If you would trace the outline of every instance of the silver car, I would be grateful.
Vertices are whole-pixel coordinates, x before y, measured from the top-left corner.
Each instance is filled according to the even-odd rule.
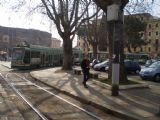
[[[109,60],[105,60],[107,61],[104,61],[100,63],[95,65],[94,68],[95,70],[104,71],[105,71],[106,66],[110,65],[109,64]]]
[[[159,82],[160,82],[160,61],[156,61],[158,62],[155,62],[149,66],[142,69],[141,70],[139,74],[140,76],[143,80],[148,79],[153,80]]]

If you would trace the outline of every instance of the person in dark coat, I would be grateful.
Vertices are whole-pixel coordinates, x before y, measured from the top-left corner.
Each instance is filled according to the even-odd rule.
[[[89,77],[89,73],[90,67],[89,66],[90,62],[88,58],[88,56],[85,56],[81,63],[81,66],[83,74],[83,84],[85,88],[88,88],[86,82],[88,81]]]

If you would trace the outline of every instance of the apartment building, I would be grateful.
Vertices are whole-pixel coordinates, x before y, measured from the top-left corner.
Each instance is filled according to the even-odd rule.
[[[155,57],[158,55],[160,55],[160,45],[159,47],[160,43],[160,18],[156,18],[149,20],[147,23],[146,35],[146,39],[148,43],[145,47],[146,47],[146,51],[145,52],[150,54],[150,56]]]
[[[132,51],[135,52],[142,52],[147,53],[152,57],[157,57],[155,56],[160,55],[160,46],[159,48],[160,42],[160,18],[152,16],[151,14],[147,13],[144,13],[140,14],[133,14],[132,16],[137,18],[141,20],[142,21],[146,22],[147,26],[146,25],[146,30],[141,32],[140,34],[147,44],[141,47],[137,47],[136,49],[131,48]],[[92,51],[92,49],[91,45],[89,45],[87,41],[85,36],[79,36],[78,39],[77,46],[84,52]],[[128,49],[126,48],[124,48],[124,52],[127,53],[128,51]]]

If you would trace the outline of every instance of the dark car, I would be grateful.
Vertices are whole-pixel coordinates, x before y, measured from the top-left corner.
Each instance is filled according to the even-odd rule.
[[[140,65],[136,62],[134,61],[129,60],[125,60],[124,63],[126,72],[129,73],[133,73],[131,72],[138,73],[139,73],[141,69]]]
[[[139,73],[141,69],[140,64],[139,66],[138,62],[133,61],[129,60],[125,60],[124,62],[124,66],[127,73],[133,73],[131,72],[138,73]],[[106,66],[105,71],[108,71],[109,70],[109,66]]]

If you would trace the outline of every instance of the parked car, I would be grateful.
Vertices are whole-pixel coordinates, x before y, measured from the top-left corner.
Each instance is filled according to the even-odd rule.
[[[101,62],[99,61],[101,60],[95,59],[90,63],[90,67],[94,68],[95,65]]]
[[[109,65],[109,60],[107,60],[102,62],[98,64],[97,63],[94,67],[94,70],[105,71],[105,67]]]
[[[129,60],[125,60],[124,62],[124,66],[127,73],[132,73],[130,72],[139,73],[141,69],[141,68],[139,64],[137,62]],[[108,71],[109,70],[109,66],[106,66],[105,71]]]
[[[156,61],[158,62],[155,62],[149,66],[142,69],[139,74],[142,79],[145,80],[147,79],[152,80],[159,82],[160,82],[160,61]]]
[[[152,59],[148,60],[147,60],[145,64],[145,67],[147,67],[151,65],[153,63],[157,61],[158,60]]]

